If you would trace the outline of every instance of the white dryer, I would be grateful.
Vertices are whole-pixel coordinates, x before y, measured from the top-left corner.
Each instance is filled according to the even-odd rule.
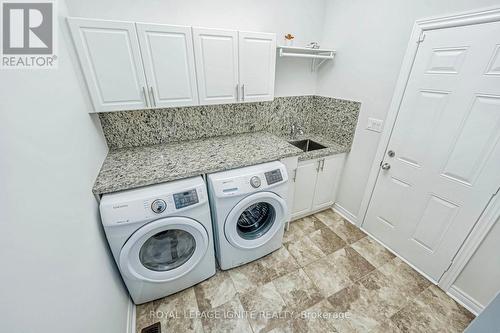
[[[139,304],[166,296],[191,286],[215,274],[215,263],[212,227],[206,186],[201,176],[168,183],[103,195],[100,205],[100,211],[104,228],[113,256],[134,303]]]
[[[289,215],[286,200],[288,189],[288,178],[285,165],[279,162],[272,162],[208,175],[209,194],[213,220],[216,254],[221,269],[229,269],[260,258],[280,248],[282,243],[284,227]]]

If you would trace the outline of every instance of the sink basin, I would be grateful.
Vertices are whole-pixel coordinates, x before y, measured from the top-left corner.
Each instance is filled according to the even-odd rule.
[[[326,147],[314,141],[307,139],[308,140],[290,141],[289,143],[304,151],[305,152],[317,150],[326,148]]]

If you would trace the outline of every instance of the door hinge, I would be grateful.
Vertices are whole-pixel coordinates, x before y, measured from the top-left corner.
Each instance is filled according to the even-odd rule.
[[[425,37],[426,36],[424,32],[421,32],[421,33],[418,38],[417,41],[417,43],[422,43],[424,41]]]

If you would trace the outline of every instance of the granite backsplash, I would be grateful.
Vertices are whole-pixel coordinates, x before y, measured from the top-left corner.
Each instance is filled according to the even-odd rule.
[[[278,97],[269,102],[214,105],[157,109],[111,112],[99,114],[104,134],[110,149],[152,145],[163,143],[206,138],[217,136],[260,131],[266,131],[279,136],[284,136],[288,134],[292,124],[296,124],[307,133],[315,133],[329,137],[337,143],[343,146],[351,146],[359,112],[360,102],[317,96],[293,96],[291,97]]]

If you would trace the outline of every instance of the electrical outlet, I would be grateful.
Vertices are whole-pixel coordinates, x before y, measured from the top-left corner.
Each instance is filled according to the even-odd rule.
[[[376,132],[382,132],[383,124],[383,120],[374,118],[368,118],[368,121],[366,129],[369,130]]]

